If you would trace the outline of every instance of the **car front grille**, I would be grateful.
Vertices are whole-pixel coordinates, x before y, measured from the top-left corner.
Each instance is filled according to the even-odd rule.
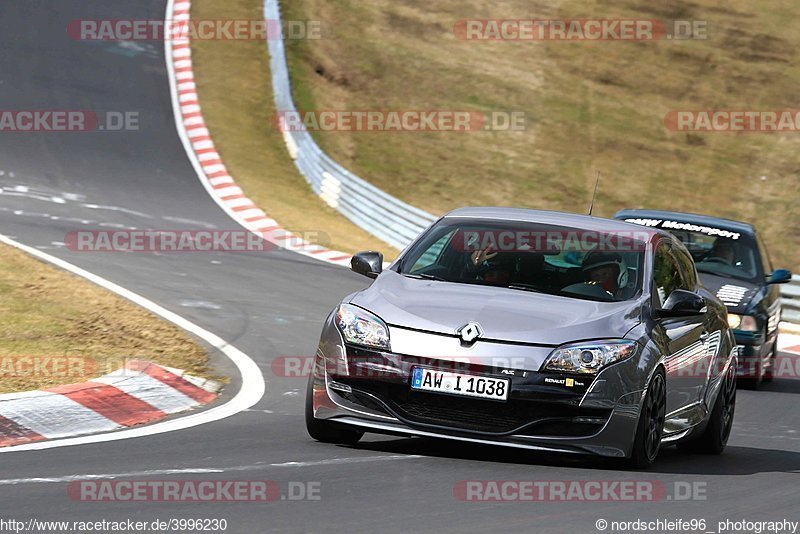
[[[540,400],[511,399],[506,402],[468,398],[410,390],[407,385],[375,382],[353,384],[355,394],[357,388],[377,398],[396,416],[410,423],[443,427],[470,432],[501,434],[517,432],[533,435],[571,436],[592,435],[600,429],[611,414],[610,410],[582,408],[562,402],[544,402]],[[357,395],[363,399],[366,395]]]

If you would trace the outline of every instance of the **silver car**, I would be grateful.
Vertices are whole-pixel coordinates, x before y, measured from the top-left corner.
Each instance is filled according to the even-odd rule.
[[[324,442],[354,444],[366,432],[423,436],[532,449],[627,458],[639,468],[652,464],[661,446],[675,444],[684,449],[721,454],[730,435],[736,401],[736,352],[724,305],[699,283],[693,260],[681,242],[667,232],[613,220],[555,212],[502,208],[463,208],[447,214],[425,231],[386,270],[379,252],[362,252],[352,258],[352,270],[375,279],[369,288],[347,296],[326,318],[306,396],[306,424],[310,436]]]

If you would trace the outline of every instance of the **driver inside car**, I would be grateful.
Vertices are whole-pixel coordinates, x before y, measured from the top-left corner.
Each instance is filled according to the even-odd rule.
[[[714,245],[708,255],[703,261],[718,261],[733,266],[736,258],[736,253],[733,245],[729,241],[719,238],[715,241]]]
[[[586,255],[582,264],[582,268],[587,279],[585,283],[598,285],[608,293],[615,297],[619,297],[621,293],[627,285],[628,281],[628,270],[623,258],[619,253],[607,252],[592,252]]]

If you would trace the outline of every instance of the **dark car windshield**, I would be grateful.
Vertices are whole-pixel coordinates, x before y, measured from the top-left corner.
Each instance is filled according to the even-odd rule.
[[[447,217],[435,225],[399,261],[398,272],[406,276],[456,283],[486,285],[595,301],[619,301],[631,299],[640,292],[646,242],[642,237],[645,232],[591,230],[516,221],[490,221]]]
[[[758,278],[759,274],[757,248],[753,238],[744,234],[733,234],[735,237],[709,235],[705,233],[682,230],[668,229],[672,233],[682,241],[693,257],[698,271],[702,273],[708,273],[720,276],[752,281]]]

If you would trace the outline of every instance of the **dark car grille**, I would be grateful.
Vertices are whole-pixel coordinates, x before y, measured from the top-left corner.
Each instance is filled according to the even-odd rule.
[[[390,411],[407,422],[444,427],[472,432],[496,434],[506,434],[518,430],[527,434],[563,436],[592,435],[601,428],[610,415],[610,410],[588,409],[561,402],[545,402],[538,400],[512,399],[506,402],[475,399],[409,390],[408,385],[374,382],[353,384],[355,394],[357,388],[376,397],[387,406]],[[589,422],[575,422],[577,417]],[[359,398],[363,399],[366,395],[360,394]]]

